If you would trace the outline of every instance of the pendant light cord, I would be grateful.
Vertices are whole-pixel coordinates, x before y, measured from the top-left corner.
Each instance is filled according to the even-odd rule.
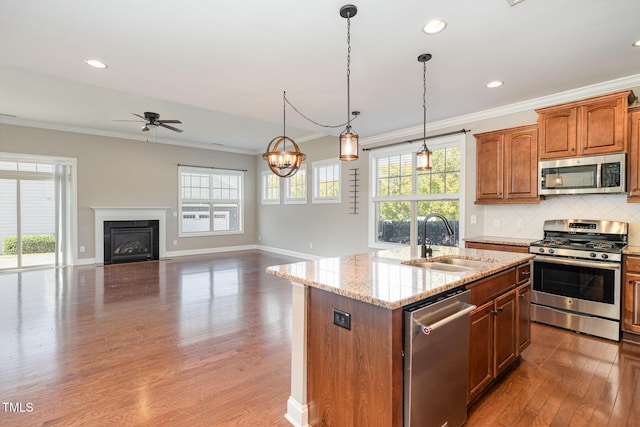
[[[423,147],[426,151],[427,150],[426,143],[426,124],[427,120],[426,97],[426,62],[427,61],[423,62]]]
[[[346,122],[336,125],[328,125],[322,124],[316,121],[315,121],[304,114],[292,104],[290,100],[285,96],[285,102],[297,113],[302,117],[308,121],[318,126],[326,128],[340,128],[350,123],[351,122]],[[359,116],[357,115],[356,114],[353,120]]]
[[[351,119],[350,98],[350,59],[351,55],[350,32],[350,15],[348,12],[347,17],[347,42],[348,46],[347,53],[347,115],[348,117],[347,126],[348,131],[349,133],[351,128],[350,123]]]

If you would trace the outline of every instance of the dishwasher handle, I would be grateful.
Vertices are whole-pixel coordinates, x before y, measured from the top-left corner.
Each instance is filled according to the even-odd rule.
[[[459,318],[465,316],[475,310],[477,306],[465,303],[464,305],[466,307],[455,313],[431,324],[425,325],[417,322],[417,325],[420,329],[423,334],[428,335],[435,330],[449,323],[454,321]]]

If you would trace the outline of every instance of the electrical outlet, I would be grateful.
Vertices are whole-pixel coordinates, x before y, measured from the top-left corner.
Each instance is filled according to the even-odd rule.
[[[500,228],[500,220],[498,219],[494,219],[493,222],[493,227],[496,228]]]
[[[525,228],[525,224],[524,220],[521,219],[517,221],[517,228],[519,229],[523,229]]]
[[[477,222],[477,215],[471,215],[470,218],[470,223],[472,224],[476,224]]]
[[[177,218],[177,213],[175,210],[173,213],[173,217],[176,218]]]
[[[342,327],[349,330],[351,329],[351,319],[350,314],[340,310],[333,308],[333,323],[338,326]]]
[[[313,244],[311,243],[309,243],[309,248],[312,249],[313,248]]]
[[[81,245],[79,248],[79,252],[82,253],[84,253],[86,249],[85,246]]]
[[[178,242],[177,240],[173,240],[173,246],[177,246]]]

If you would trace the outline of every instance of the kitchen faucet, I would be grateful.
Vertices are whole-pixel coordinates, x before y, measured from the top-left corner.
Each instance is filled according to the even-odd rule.
[[[426,243],[427,238],[426,233],[426,225],[428,220],[435,217],[439,218],[443,221],[448,232],[449,236],[453,236],[454,232],[451,226],[445,217],[439,214],[433,213],[427,215],[424,219],[422,232],[422,236],[423,242],[421,246],[421,258],[431,257],[433,252],[431,246],[431,241],[429,244],[428,249]]]

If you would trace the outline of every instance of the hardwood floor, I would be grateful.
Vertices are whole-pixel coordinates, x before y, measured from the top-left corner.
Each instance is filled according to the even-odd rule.
[[[57,270],[45,269],[0,275],[0,426],[56,425],[289,426],[284,417],[290,386],[291,287],[287,281],[264,273],[266,266],[298,261],[294,258],[255,250],[104,267],[88,266]],[[470,409],[467,426],[640,425],[640,347],[621,344],[534,324],[531,346],[523,353],[523,362]]]

